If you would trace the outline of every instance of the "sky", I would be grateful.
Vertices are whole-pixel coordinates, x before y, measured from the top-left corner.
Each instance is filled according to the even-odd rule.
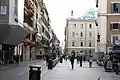
[[[78,18],[84,15],[89,9],[96,8],[96,3],[95,1],[97,0],[43,0],[46,5],[47,11],[48,9],[49,16],[51,20],[51,26],[57,36],[57,38],[61,41],[59,42],[64,42],[64,32],[66,24],[66,19],[70,17],[71,16],[71,12],[73,9],[73,16],[76,18]]]

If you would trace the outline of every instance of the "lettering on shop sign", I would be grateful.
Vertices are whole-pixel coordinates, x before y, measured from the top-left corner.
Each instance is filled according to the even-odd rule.
[[[7,7],[5,6],[0,6],[0,14],[6,15],[7,11]]]

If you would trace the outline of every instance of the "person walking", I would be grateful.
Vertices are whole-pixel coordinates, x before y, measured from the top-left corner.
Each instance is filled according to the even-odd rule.
[[[79,62],[79,55],[77,55],[76,59],[77,57],[77,65]]]
[[[79,58],[80,62],[80,67],[82,67],[82,56],[81,54]]]
[[[46,65],[47,67],[48,63],[48,62],[50,58],[48,55],[45,55]]]
[[[18,66],[19,63],[19,54],[17,54],[16,57],[16,62]]]
[[[92,57],[91,55],[89,58],[89,66],[91,69],[92,65],[92,60],[93,62]]]
[[[72,69],[74,69],[74,58],[75,58],[73,53],[71,53],[70,61],[71,63]]]

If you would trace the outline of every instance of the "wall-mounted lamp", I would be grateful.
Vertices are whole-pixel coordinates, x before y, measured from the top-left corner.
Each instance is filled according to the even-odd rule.
[[[98,32],[97,37],[97,42],[100,42],[100,34]]]

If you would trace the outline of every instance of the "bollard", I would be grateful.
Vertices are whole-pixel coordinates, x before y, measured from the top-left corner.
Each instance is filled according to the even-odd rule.
[[[29,72],[29,80],[41,80],[41,67],[38,65],[33,65],[28,67],[30,68]]]
[[[50,59],[48,61],[48,69],[52,69],[53,67],[53,61],[54,60]]]

